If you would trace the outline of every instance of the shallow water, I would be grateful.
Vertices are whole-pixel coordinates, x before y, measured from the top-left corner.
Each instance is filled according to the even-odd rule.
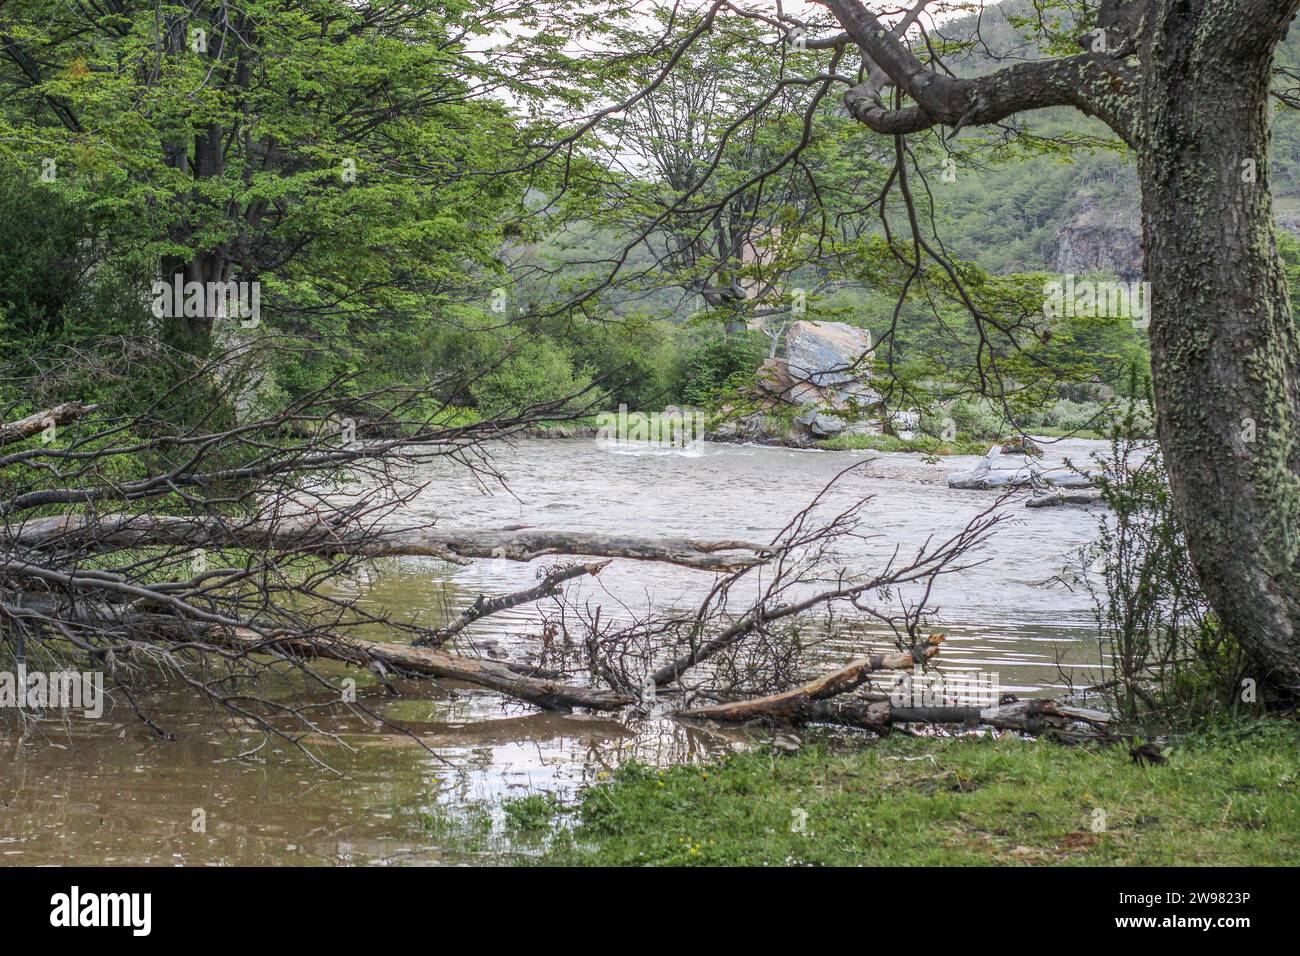
[[[160,741],[120,703],[98,720],[50,721],[23,742],[0,725],[0,863],[457,863],[467,858],[429,817],[538,790],[568,794],[631,758],[657,764],[702,759],[744,744],[744,733],[685,727],[663,719],[625,723],[599,716],[547,714],[474,688],[406,684],[396,702],[376,686],[362,689],[363,702],[414,731],[434,753],[389,728],[351,716],[327,725],[350,745],[313,741],[335,773],[315,769],[302,757],[267,747],[250,760],[234,759],[262,738],[218,715],[194,712],[186,692],[160,687],[147,703],[151,716],[176,734],[176,741]],[[928,462],[918,455],[812,451],[709,444],[697,455],[598,447],[593,441],[533,441],[494,448],[495,463],[509,486],[482,488],[450,461],[430,466],[411,517],[450,527],[479,528],[521,524],[561,529],[767,541],[833,477],[856,462],[827,498],[831,513],[870,495],[862,516],[868,539],[845,541],[837,553],[844,566],[858,569],[955,532],[995,500],[994,492],[948,490],[946,474],[973,466],[974,457]],[[935,629],[947,632],[943,664],[997,672],[1001,689],[1025,695],[1090,683],[1100,673],[1091,598],[1054,580],[1095,534],[1097,516],[1081,508],[1024,509],[1017,500],[1006,508],[1010,517],[977,555],[984,563],[937,582]],[[432,625],[482,592],[508,592],[533,583],[539,564],[489,560],[458,570],[430,559],[388,560],[353,585],[365,603]],[[706,594],[713,575],[672,566],[620,560],[568,589],[567,600],[600,603],[605,617],[627,618],[650,607],[688,606]],[[521,656],[533,645],[541,611],[530,605],[474,624],[466,637],[487,653]],[[862,624],[827,652],[847,656],[868,643],[889,646],[881,630]],[[1081,464],[1102,443],[1067,440],[1048,447],[1048,463],[1067,456]],[[195,810],[203,811],[206,832],[194,832]]]

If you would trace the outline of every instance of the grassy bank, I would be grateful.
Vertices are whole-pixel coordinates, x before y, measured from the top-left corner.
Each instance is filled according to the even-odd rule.
[[[960,438],[949,441],[930,435],[917,435],[909,439],[883,434],[869,435],[853,435],[841,436],[816,442],[816,447],[831,450],[870,450],[886,452],[918,452],[930,455],[944,456],[965,455],[984,455],[993,442],[981,439]]]
[[[747,752],[710,766],[655,769],[625,764],[609,781],[586,789],[572,808],[537,795],[507,806],[507,824],[517,837],[545,847],[540,860],[556,864],[906,865],[1055,864],[1151,865],[1300,864],[1300,730],[1295,723],[1242,724],[1172,745],[1165,765],[1137,766],[1122,746],[1086,750],[1046,742],[976,737],[943,740],[897,737],[878,742],[811,739],[798,753]]]

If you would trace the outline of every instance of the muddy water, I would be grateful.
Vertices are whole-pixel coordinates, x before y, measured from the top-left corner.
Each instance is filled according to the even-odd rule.
[[[541,790],[567,795],[628,759],[665,763],[701,759],[744,744],[745,736],[648,719],[628,725],[604,717],[548,715],[473,688],[410,686],[396,702],[375,686],[361,688],[362,701],[413,730],[430,750],[389,729],[354,716],[327,724],[344,742],[310,741],[333,773],[269,746],[239,760],[262,739],[216,714],[196,713],[182,689],[158,687],[147,702],[152,716],[176,735],[175,741],[159,741],[120,701],[100,719],[48,723],[22,741],[0,723],[0,863],[438,863],[477,858],[445,823],[469,807],[499,806],[502,798]],[[859,537],[837,545],[837,561],[856,570],[954,532],[993,501],[991,492],[948,490],[945,474],[972,466],[974,458],[928,463],[918,455],[807,451],[708,444],[699,456],[601,448],[583,441],[532,441],[495,449],[495,461],[509,487],[482,487],[448,462],[430,469],[412,515],[451,527],[497,527],[513,524],[636,534],[768,540],[836,474],[859,462],[827,495],[827,515],[869,495]],[[939,627],[949,634],[944,663],[997,672],[1002,689],[1029,695],[1096,678],[1098,656],[1090,598],[1053,580],[1094,536],[1097,516],[1077,508],[1029,510],[1017,505],[969,570],[940,579],[932,597]],[[431,624],[484,592],[514,591],[535,581],[536,566],[489,560],[464,569],[415,558],[385,562],[351,586],[363,601]],[[571,602],[601,604],[603,616],[629,618],[651,607],[691,604],[707,591],[711,575],[676,567],[617,561],[597,579],[578,582],[566,595]],[[540,610],[526,606],[479,623],[467,635],[487,655],[526,656],[534,645]],[[884,634],[864,623],[841,635],[827,653],[846,655]],[[1048,459],[1084,461],[1100,444],[1069,440],[1049,447]]]

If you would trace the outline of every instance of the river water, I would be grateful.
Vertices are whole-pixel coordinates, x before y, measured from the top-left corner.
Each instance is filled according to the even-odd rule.
[[[404,683],[396,701],[375,686],[360,689],[365,703],[414,731],[430,751],[389,728],[349,714],[327,724],[348,746],[321,740],[320,753],[334,772],[315,769],[302,756],[270,746],[240,760],[262,737],[222,715],[195,710],[185,690],[160,685],[144,703],[176,740],[159,740],[119,701],[97,720],[50,721],[23,740],[0,722],[0,863],[441,863],[473,859],[477,844],[446,828],[473,808],[499,806],[502,798],[540,791],[569,795],[628,759],[664,763],[704,759],[749,740],[743,731],[687,727],[665,720],[543,713],[482,689]],[[603,448],[590,440],[533,440],[492,448],[493,464],[507,484],[472,480],[463,467],[445,459],[427,468],[410,517],[452,529],[516,525],[641,535],[768,541],[835,476],[854,464],[825,497],[827,514],[867,497],[859,538],[842,543],[838,556],[846,567],[860,569],[952,534],[995,501],[994,492],[950,490],[945,475],[972,467],[976,458],[925,459],[917,454],[811,451],[710,443],[693,455],[655,449]],[[1020,499],[1005,506],[1008,517],[975,557],[983,563],[935,584],[936,629],[949,635],[941,656],[944,665],[995,672],[1002,690],[1028,696],[1091,683],[1100,673],[1092,600],[1063,574],[1095,536],[1098,515],[1082,508],[1024,509]],[[537,565],[488,559],[460,569],[429,559],[392,559],[349,585],[363,604],[434,625],[481,593],[506,593],[535,583]],[[599,576],[571,583],[566,600],[600,605],[605,619],[630,618],[651,608],[691,606],[706,594],[714,575],[674,566],[617,560]],[[541,611],[532,605],[488,618],[466,633],[484,654],[521,657],[535,642]],[[1067,439],[1047,446],[1046,463],[1085,462],[1103,443]],[[841,638],[843,658],[866,645],[888,648],[887,633],[864,623]],[[473,824],[489,828],[499,809]]]

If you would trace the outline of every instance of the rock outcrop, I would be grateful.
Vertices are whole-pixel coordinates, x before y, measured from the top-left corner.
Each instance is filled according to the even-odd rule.
[[[786,332],[784,357],[767,360],[758,372],[758,390],[775,405],[797,405],[803,410],[796,420],[813,437],[826,438],[864,427],[860,417],[880,404],[882,395],[870,387],[872,339],[869,331],[843,323],[800,320],[793,323]]]
[[[1097,202],[1094,197],[1085,197],[1078,212],[1058,230],[1055,237],[1056,251],[1053,266],[1057,273],[1082,275],[1101,273],[1114,275],[1124,281],[1139,281],[1142,277],[1142,258],[1140,217],[1136,205]]]
[[[1025,501],[1025,507],[1030,508],[1046,508],[1070,505],[1081,506],[1101,506],[1103,503],[1100,491],[1093,489],[1084,489],[1077,491],[1056,491],[1034,496]]]

